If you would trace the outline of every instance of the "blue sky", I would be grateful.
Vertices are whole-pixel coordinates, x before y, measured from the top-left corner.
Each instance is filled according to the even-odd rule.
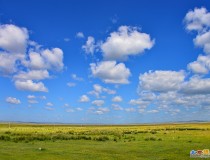
[[[88,1],[77,0],[73,1],[47,1],[1,0],[0,5],[0,121],[50,122],[77,123],[148,123],[182,121],[199,120],[210,121],[210,77],[210,2],[205,0],[183,1],[150,0],[114,1],[98,1],[94,0]]]

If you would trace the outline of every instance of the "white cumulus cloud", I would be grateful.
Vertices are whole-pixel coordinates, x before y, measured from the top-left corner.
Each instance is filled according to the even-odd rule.
[[[200,74],[207,74],[209,72],[210,68],[210,57],[208,54],[207,56],[199,55],[196,61],[192,62],[188,64],[188,69],[192,71],[193,73]]]
[[[64,65],[63,62],[63,51],[59,48],[53,48],[52,50],[48,49],[40,50],[39,52],[35,52],[33,51],[29,53],[29,60],[24,61],[23,64],[28,67],[28,68],[37,70],[40,69],[44,70],[46,69],[54,71],[60,71],[62,70]]]
[[[79,77],[75,74],[71,74],[71,78],[77,81],[83,81],[84,79],[80,77]]]
[[[28,91],[37,92],[48,92],[48,90],[42,82],[33,82],[32,80],[28,80],[24,81],[17,80],[16,82],[15,80],[15,87],[20,90]]]
[[[51,107],[54,106],[51,102],[47,102],[49,103],[46,103],[46,107],[47,106]]]
[[[197,35],[194,41],[195,46],[202,47],[205,53],[210,54],[210,12],[208,12],[206,8],[202,7],[200,8],[196,8],[192,11],[189,11],[186,15],[184,19],[184,21],[186,25],[186,29],[190,31],[194,30],[197,31]]]
[[[186,29],[190,31],[193,30],[200,31],[207,27],[210,27],[210,14],[207,10],[206,8],[202,7],[200,8],[196,8],[193,10],[188,12],[185,17],[184,20],[186,24]]]
[[[8,52],[15,53],[20,53],[24,54],[27,46],[28,34],[28,32],[26,28],[17,27],[17,26],[10,24],[6,24],[4,25],[0,25],[0,47]]]
[[[161,92],[177,90],[181,87],[180,86],[184,81],[185,77],[185,73],[182,71],[166,71],[158,70],[156,71],[150,71],[143,74],[140,74],[139,79],[139,89],[142,90],[154,91]]]
[[[106,88],[98,84],[94,84],[93,86],[93,90],[87,93],[93,95],[94,95],[98,98],[101,96],[99,95],[103,93],[112,94],[116,94],[116,91],[114,90],[112,90],[108,88]]]
[[[183,84],[181,91],[188,94],[210,94],[210,78],[207,78],[203,79],[199,77],[192,77],[191,79]]]
[[[113,110],[119,111],[124,109],[118,104],[112,104],[112,106]]]
[[[127,68],[126,67],[124,63],[118,63],[118,65],[116,61],[103,61],[99,63],[96,63],[98,64],[92,63],[90,64],[91,70],[93,76],[101,79],[106,83],[124,84],[128,84],[129,82],[129,80],[128,79],[131,74],[129,69]]]
[[[82,95],[80,98],[79,102],[89,102],[90,100],[88,96],[86,95]]]
[[[91,54],[93,55],[95,51],[95,50],[97,47],[94,37],[90,36],[89,36],[87,40],[85,45],[82,46],[82,49],[86,52],[84,53]]]
[[[154,44],[154,40],[151,39],[149,34],[143,33],[139,31],[138,31],[137,27],[125,26],[120,26],[117,32],[112,32],[108,38],[106,40],[101,46],[101,49],[103,53],[104,58],[108,60],[125,60],[131,55],[135,55],[143,53],[146,49],[150,49],[152,48]]]
[[[33,95],[28,95],[27,98],[30,99],[35,99],[37,97]]]
[[[18,99],[13,97],[7,97],[6,100],[7,103],[14,104],[20,104],[22,102]]]
[[[24,72],[26,71],[21,71],[14,76],[14,79],[25,80],[41,80],[45,79],[50,78],[49,73],[47,70],[30,70],[32,71]]]
[[[85,37],[83,32],[78,32],[76,35],[77,38],[84,38]]]
[[[92,104],[99,107],[100,105],[101,107],[104,103],[104,100],[96,100],[92,101]]]
[[[3,52],[0,51],[0,73],[3,73],[1,74],[6,75],[14,73],[18,70],[17,67],[17,66],[16,62],[20,59],[22,59],[24,55],[20,54],[16,54]]]
[[[121,96],[115,96],[112,100],[112,102],[122,102],[122,100],[123,100]]]

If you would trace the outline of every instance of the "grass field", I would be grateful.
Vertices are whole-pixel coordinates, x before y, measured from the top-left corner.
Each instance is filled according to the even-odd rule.
[[[190,159],[189,154],[192,149],[197,150],[210,149],[210,123],[198,123],[194,124],[169,124],[147,125],[137,125],[99,126],[95,126],[87,125],[83,126],[63,125],[52,125],[30,124],[11,124],[10,126],[7,124],[0,124],[0,160],[78,160],[95,159],[108,160],[112,159],[121,160],[127,159],[158,160],[184,160]]]

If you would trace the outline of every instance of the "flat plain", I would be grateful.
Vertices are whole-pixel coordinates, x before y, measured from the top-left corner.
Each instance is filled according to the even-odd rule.
[[[119,160],[132,159],[153,160],[184,160],[190,159],[190,150],[197,150],[210,149],[210,123],[187,123],[173,124],[129,125],[58,125],[36,124],[0,123],[0,160],[87,160],[91,159],[102,160],[110,160],[114,159]]]

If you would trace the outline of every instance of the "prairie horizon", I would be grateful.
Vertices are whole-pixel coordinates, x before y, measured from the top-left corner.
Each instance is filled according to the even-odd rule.
[[[138,159],[167,159],[171,160],[176,159],[191,159],[190,154],[192,150],[196,150],[207,149],[209,146],[209,141],[205,141],[210,138],[210,123],[161,124],[157,125],[81,125],[71,125],[21,124],[12,124],[9,128],[8,124],[0,124],[0,139],[1,145],[0,154],[0,158],[6,160],[11,158],[15,160],[24,159],[36,159],[39,153],[39,160],[46,159],[116,159],[125,159],[129,158]]]

